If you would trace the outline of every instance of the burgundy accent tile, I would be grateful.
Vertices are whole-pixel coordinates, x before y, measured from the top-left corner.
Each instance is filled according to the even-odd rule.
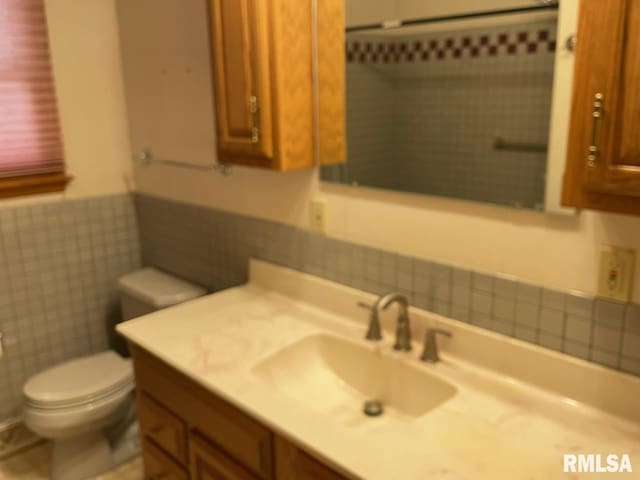
[[[462,54],[462,50],[459,48],[457,48],[453,50],[453,51],[454,58],[460,58]]]
[[[471,38],[469,37],[464,37],[462,41],[462,46],[465,47],[470,47],[471,45]]]
[[[550,52],[554,52],[556,49],[556,42],[555,40],[548,42],[548,51]]]
[[[353,50],[356,52],[358,52],[360,48],[360,46],[359,42],[354,42],[353,45]]]
[[[526,32],[520,32],[517,37],[518,38],[518,42],[523,43],[527,41],[528,39],[528,33]]]
[[[365,45],[364,51],[368,53],[372,51],[372,44],[369,42],[368,41]]]
[[[488,51],[490,56],[496,56],[498,52],[498,50],[497,46],[491,45],[493,46],[490,46]]]
[[[489,37],[486,35],[484,35],[480,37],[480,45],[483,46],[484,46],[489,44]]]
[[[414,53],[412,52],[408,52],[406,56],[407,60],[410,62],[414,62]]]
[[[432,50],[436,50],[438,46],[438,41],[436,40],[431,40],[429,44],[429,48]]]
[[[405,43],[401,43],[400,46],[400,51],[402,52],[406,52],[407,50],[407,44]]]
[[[391,53],[395,53],[396,49],[396,45],[392,43],[392,44],[389,45],[389,50],[387,50]]]
[[[367,58],[365,54],[363,53],[362,52],[359,56],[359,61],[360,63],[364,63],[366,62],[366,58]]]
[[[513,55],[517,53],[517,45],[515,44],[509,44],[507,48],[507,52],[509,55]]]
[[[414,51],[419,52],[423,51],[422,50],[422,47],[423,45],[421,41],[417,41],[415,42],[414,43]]]
[[[527,52],[530,53],[536,53],[538,49],[538,44],[536,43],[529,43],[527,46]]]
[[[445,58],[445,51],[443,50],[438,50],[437,53],[437,58],[440,60]]]
[[[379,43],[377,47],[377,52],[380,53],[384,52],[385,48],[385,45],[383,43]]]
[[[371,55],[371,59],[373,63],[377,63],[378,62],[378,58],[379,58],[377,53],[374,53]]]
[[[348,62],[351,63],[353,62],[355,58],[353,53],[352,52],[348,52],[347,57]]]
[[[448,48],[452,48],[454,45],[454,40],[450,38],[447,38],[445,42],[445,47]]]
[[[505,33],[498,35],[498,43],[501,44],[507,44],[508,40],[508,35]]]
[[[480,51],[478,47],[472,47],[470,51],[472,57],[478,57],[480,53]]]
[[[383,59],[384,63],[388,63],[390,60],[390,58],[388,54],[384,54]]]
[[[429,60],[430,58],[430,53],[427,51],[423,51],[421,55],[422,60],[425,61]]]
[[[393,58],[396,63],[398,63],[400,61],[401,57],[402,56],[398,53],[396,53]]]
[[[538,32],[538,40],[545,41],[543,40],[548,40],[549,36],[549,31],[545,30],[541,30],[539,31]]]

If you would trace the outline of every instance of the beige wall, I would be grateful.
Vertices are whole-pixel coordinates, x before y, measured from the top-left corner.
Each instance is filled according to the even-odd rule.
[[[113,0],[45,0],[49,29],[52,59],[65,146],[65,158],[69,173],[75,177],[65,196],[72,197],[92,196],[126,191],[127,185],[125,178],[131,171],[130,152],[122,80],[117,25]]]

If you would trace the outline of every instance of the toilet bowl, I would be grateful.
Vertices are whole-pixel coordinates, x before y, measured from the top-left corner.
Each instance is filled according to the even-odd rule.
[[[53,450],[50,479],[55,480],[84,480],[102,473],[127,460],[139,452],[137,425],[135,421],[134,381],[131,362],[111,350],[97,354],[73,360],[44,371],[29,379],[23,388],[25,403],[23,414],[24,422],[33,432],[53,441]],[[187,301],[207,294],[205,289],[153,268],[144,268],[125,275],[119,279],[118,284],[123,319],[127,320]]]
[[[51,465],[51,480],[82,480],[102,473],[113,466],[113,448],[108,435],[108,430],[122,422],[130,414],[134,401],[133,392],[134,388],[133,371],[130,360],[124,359],[114,352],[108,351],[67,362],[35,375],[25,385],[23,390],[25,400],[24,421],[28,428],[41,436],[52,440],[53,446]]]

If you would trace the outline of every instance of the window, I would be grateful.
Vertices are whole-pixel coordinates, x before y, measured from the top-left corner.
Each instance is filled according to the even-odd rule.
[[[6,197],[63,190],[69,179],[65,174],[62,144],[54,85],[50,60],[47,28],[43,0],[0,0],[0,197]]]

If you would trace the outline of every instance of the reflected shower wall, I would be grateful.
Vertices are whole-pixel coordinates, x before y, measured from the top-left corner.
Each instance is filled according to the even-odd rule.
[[[348,160],[346,164],[321,168],[321,179],[328,181],[459,198],[534,209],[543,209],[548,138],[556,41],[556,19],[545,19],[527,23],[432,33],[410,33],[400,30],[386,32],[374,31],[349,34],[347,44],[347,112]],[[503,140],[502,149],[495,142]]]

